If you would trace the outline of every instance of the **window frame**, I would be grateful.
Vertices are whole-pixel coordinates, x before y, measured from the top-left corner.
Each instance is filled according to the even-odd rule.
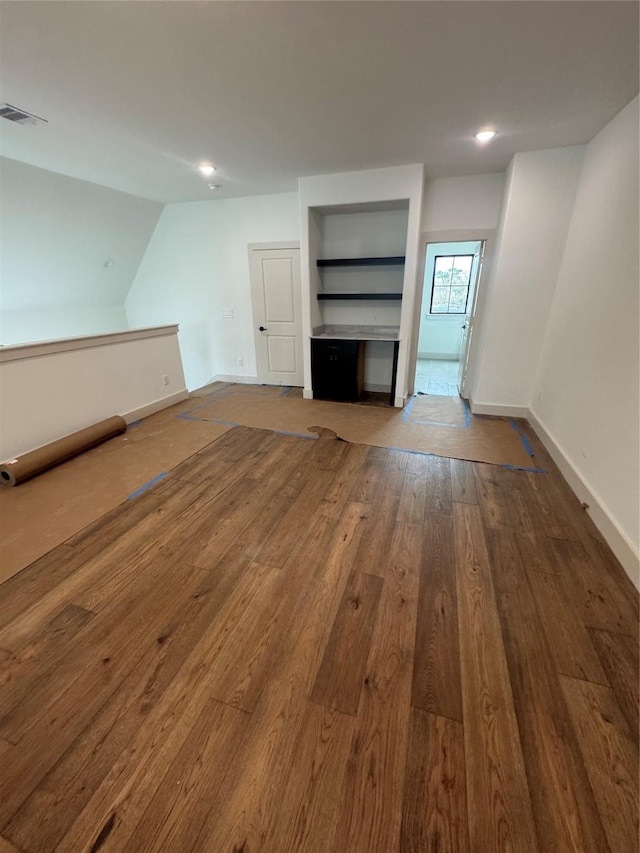
[[[429,309],[429,317],[458,317],[463,316],[467,313],[473,265],[474,253],[465,253],[463,254],[442,254],[434,256]],[[436,286],[435,279],[438,258],[472,258],[467,284],[466,282],[466,295],[464,307],[463,311],[444,311],[434,312],[433,307],[434,291]],[[449,294],[449,303],[450,301],[451,287],[454,285],[448,284]],[[441,287],[444,285],[437,285]]]

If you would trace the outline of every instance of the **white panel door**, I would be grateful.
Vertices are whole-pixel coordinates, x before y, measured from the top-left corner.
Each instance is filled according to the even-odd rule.
[[[476,253],[479,257],[474,276],[470,284],[470,290],[467,302],[467,313],[463,320],[458,377],[458,389],[461,397],[468,400],[469,394],[467,386],[467,376],[470,348],[477,305],[478,287],[482,271],[485,246],[485,241],[481,241]]]
[[[258,380],[261,384],[303,386],[301,316],[301,295],[300,252],[298,248],[278,248],[274,249],[250,249],[251,280]]]

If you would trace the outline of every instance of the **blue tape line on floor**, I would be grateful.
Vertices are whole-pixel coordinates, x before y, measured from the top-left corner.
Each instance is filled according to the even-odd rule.
[[[529,472],[534,473],[547,474],[548,472],[544,469],[534,467],[516,466],[508,464],[502,464],[501,467],[510,470],[516,470]]]
[[[439,455],[431,452],[424,451],[410,450],[405,448],[395,447],[389,447],[386,449],[392,450],[399,451],[403,453],[407,453],[415,455],[428,456],[437,456]]]
[[[307,439],[316,440],[320,437],[316,434],[304,434],[296,432],[292,432],[281,430],[271,430],[277,434],[285,435],[303,438]]]
[[[133,499],[135,498],[150,488],[158,482],[163,479],[168,475],[168,471],[164,471],[151,480],[146,483],[139,488],[128,496],[128,499]]]
[[[234,427],[239,427],[243,425],[239,423],[215,419],[208,419],[202,422],[207,423],[212,423]],[[199,420],[198,418],[193,420]]]
[[[470,428],[471,424],[471,413],[468,401],[463,398],[460,398],[463,406],[465,426],[466,428]]]
[[[143,422],[142,421],[141,419],[128,423],[127,428],[130,429],[139,425]]]
[[[402,413],[401,418],[404,421],[406,421],[416,400],[417,400],[417,396],[415,395],[410,398],[410,400],[406,405]]]
[[[511,418],[509,422],[513,429],[517,432],[519,436],[526,453],[531,457],[533,457],[534,453],[533,449],[526,436],[522,431],[518,424]]]

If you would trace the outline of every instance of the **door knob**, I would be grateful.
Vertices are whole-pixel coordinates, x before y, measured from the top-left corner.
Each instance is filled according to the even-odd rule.
[[[266,327],[262,326],[259,326],[259,330],[261,331],[265,331],[267,330]]]

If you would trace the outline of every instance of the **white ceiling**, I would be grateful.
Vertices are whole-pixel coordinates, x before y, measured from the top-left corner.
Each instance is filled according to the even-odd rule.
[[[1,2],[0,102],[8,102],[50,120],[46,126],[26,127],[0,120],[3,156],[159,201],[186,201],[294,190],[299,176],[423,162],[430,177],[503,171],[514,152],[587,143],[638,91],[638,4],[634,2],[227,2],[18,2]],[[220,167],[214,180],[224,188],[213,194],[194,166],[206,159]],[[473,131],[489,122],[497,125],[499,136],[482,149],[472,139]]]

